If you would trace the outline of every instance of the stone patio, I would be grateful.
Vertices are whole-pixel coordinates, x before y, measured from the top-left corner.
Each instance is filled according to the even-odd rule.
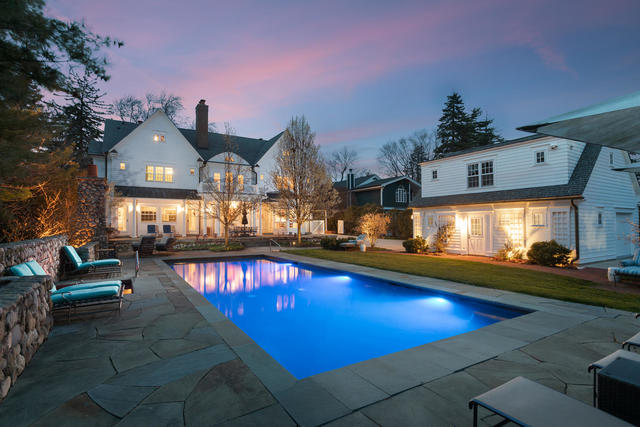
[[[128,295],[121,316],[109,315],[55,325],[50,336],[0,406],[0,425],[105,425],[240,425],[392,425],[471,426],[472,416],[467,400],[520,374],[590,404],[592,396],[592,376],[586,372],[588,364],[620,348],[620,343],[640,328],[631,313],[581,305],[450,282],[304,258],[288,254],[276,254],[280,257],[343,270],[527,308],[537,311],[461,335],[302,379],[297,380],[158,258],[143,259],[134,294]],[[482,423],[497,423],[500,419],[481,410]],[[124,266],[131,272],[131,259]],[[260,253],[258,248],[244,253]]]

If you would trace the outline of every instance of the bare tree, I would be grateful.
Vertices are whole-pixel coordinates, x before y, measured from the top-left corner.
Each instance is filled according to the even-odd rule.
[[[396,141],[390,141],[386,143],[380,148],[378,156],[378,161],[384,173],[390,176],[401,176],[405,175],[419,181],[421,176],[420,167],[420,163],[432,159],[435,146],[435,139],[433,133],[425,130],[420,130],[408,137],[403,137]]]
[[[205,205],[205,214],[219,220],[224,230],[225,247],[229,246],[229,228],[242,214],[255,209],[261,199],[258,194],[245,192],[244,179],[240,179],[242,172],[242,167],[231,160],[236,149],[234,138],[235,133],[229,124],[225,122],[225,157],[223,173],[220,180],[207,179],[204,184],[203,193]]]
[[[339,150],[332,152],[328,157],[326,161],[328,170],[333,179],[341,181],[345,179],[345,173],[352,168],[358,157],[356,150],[349,150],[346,146]]]
[[[184,108],[181,97],[161,91],[159,94],[147,93],[145,96],[144,101],[131,95],[128,95],[115,100],[111,106],[112,113],[118,116],[123,121],[137,122],[141,120],[145,120],[159,109],[163,110],[170,119],[175,122],[181,120],[178,115]]]
[[[119,116],[122,121],[138,122],[138,121],[143,119],[144,113],[144,107],[141,100],[131,95],[127,95],[114,101],[111,106],[111,112]]]
[[[311,130],[304,116],[297,117],[291,119],[280,143],[275,167],[271,174],[272,181],[279,193],[278,204],[278,209],[287,215],[290,220],[296,222],[297,228],[298,243],[301,244],[301,228],[303,223],[310,220],[315,212],[325,212],[333,209],[338,203],[339,199],[338,194],[333,188],[332,182],[315,141],[315,134]]]

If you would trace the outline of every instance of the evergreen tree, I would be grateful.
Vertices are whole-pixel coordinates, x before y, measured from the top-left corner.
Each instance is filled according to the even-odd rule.
[[[65,89],[67,93],[65,97],[66,104],[62,106],[57,106],[58,112],[57,116],[63,128],[61,135],[57,142],[65,146],[72,146],[75,161],[83,168],[91,162],[88,153],[89,143],[101,139],[103,134],[102,125],[107,106],[102,100],[104,94],[96,87],[97,79],[86,72],[81,75],[72,70],[70,74],[70,78]]]
[[[496,134],[495,129],[490,125],[494,122],[485,116],[484,120],[480,119],[483,111],[479,108],[473,108],[471,113],[467,113],[461,95],[456,92],[448,96],[438,125],[436,136],[438,145],[434,153],[438,157],[446,153],[455,152],[478,146],[486,145],[502,141],[503,140],[500,136]]]

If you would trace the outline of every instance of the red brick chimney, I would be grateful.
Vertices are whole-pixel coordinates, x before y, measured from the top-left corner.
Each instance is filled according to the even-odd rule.
[[[198,148],[208,149],[208,107],[206,104],[204,99],[201,99],[196,107],[196,138]]]

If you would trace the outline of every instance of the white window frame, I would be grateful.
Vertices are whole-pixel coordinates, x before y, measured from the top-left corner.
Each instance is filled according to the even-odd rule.
[[[484,218],[481,216],[472,216],[469,221],[469,236],[472,237],[483,237],[484,235]],[[474,225],[479,225],[480,229],[479,228],[479,232],[475,232],[478,230],[474,230]]]
[[[547,150],[542,149],[544,150],[535,150],[534,153],[534,157],[533,162],[534,160],[534,165],[538,166],[542,165],[546,165],[548,162],[548,157]],[[542,162],[538,162],[538,154],[542,154]]]
[[[396,190],[395,195],[395,199],[396,203],[407,203],[407,191],[403,186],[399,186]]]
[[[140,220],[143,222],[155,222],[157,219],[157,209],[156,207],[148,206],[142,206],[140,210]],[[148,212],[153,212],[153,219],[148,219],[150,218],[145,219],[144,216],[146,215],[145,210],[148,214]]]
[[[479,160],[467,163],[467,189],[471,189],[489,187],[495,187],[495,163],[494,159],[486,159],[484,160]],[[483,173],[483,165],[491,163],[491,173]],[[469,186],[470,182],[469,178],[477,178],[477,185],[473,186]],[[483,184],[483,179],[491,175],[491,184]],[[471,169],[475,167],[475,175],[470,175]]]
[[[531,223],[530,226],[533,227],[546,227],[547,223],[546,213],[544,209],[532,209],[530,215],[531,219]],[[537,214],[541,220],[541,221],[535,221]]]
[[[177,208],[175,207],[162,207],[161,210],[161,216],[162,222],[177,222]]]
[[[154,131],[152,138],[152,141],[155,143],[165,143],[166,141],[166,134],[163,132],[158,131]]]
[[[173,166],[168,166],[153,164],[146,164],[144,172],[145,174],[145,182],[161,182],[170,184],[174,183],[174,179],[175,173]],[[166,174],[168,170],[170,173]],[[161,179],[157,178],[161,177]],[[171,177],[168,179],[166,178]]]
[[[604,225],[605,220],[604,215],[604,211],[603,209],[599,209],[597,210],[596,219],[596,226],[599,227],[603,227]]]
[[[433,181],[437,181],[438,179],[438,169],[432,169],[431,172],[432,175],[431,180]]]

